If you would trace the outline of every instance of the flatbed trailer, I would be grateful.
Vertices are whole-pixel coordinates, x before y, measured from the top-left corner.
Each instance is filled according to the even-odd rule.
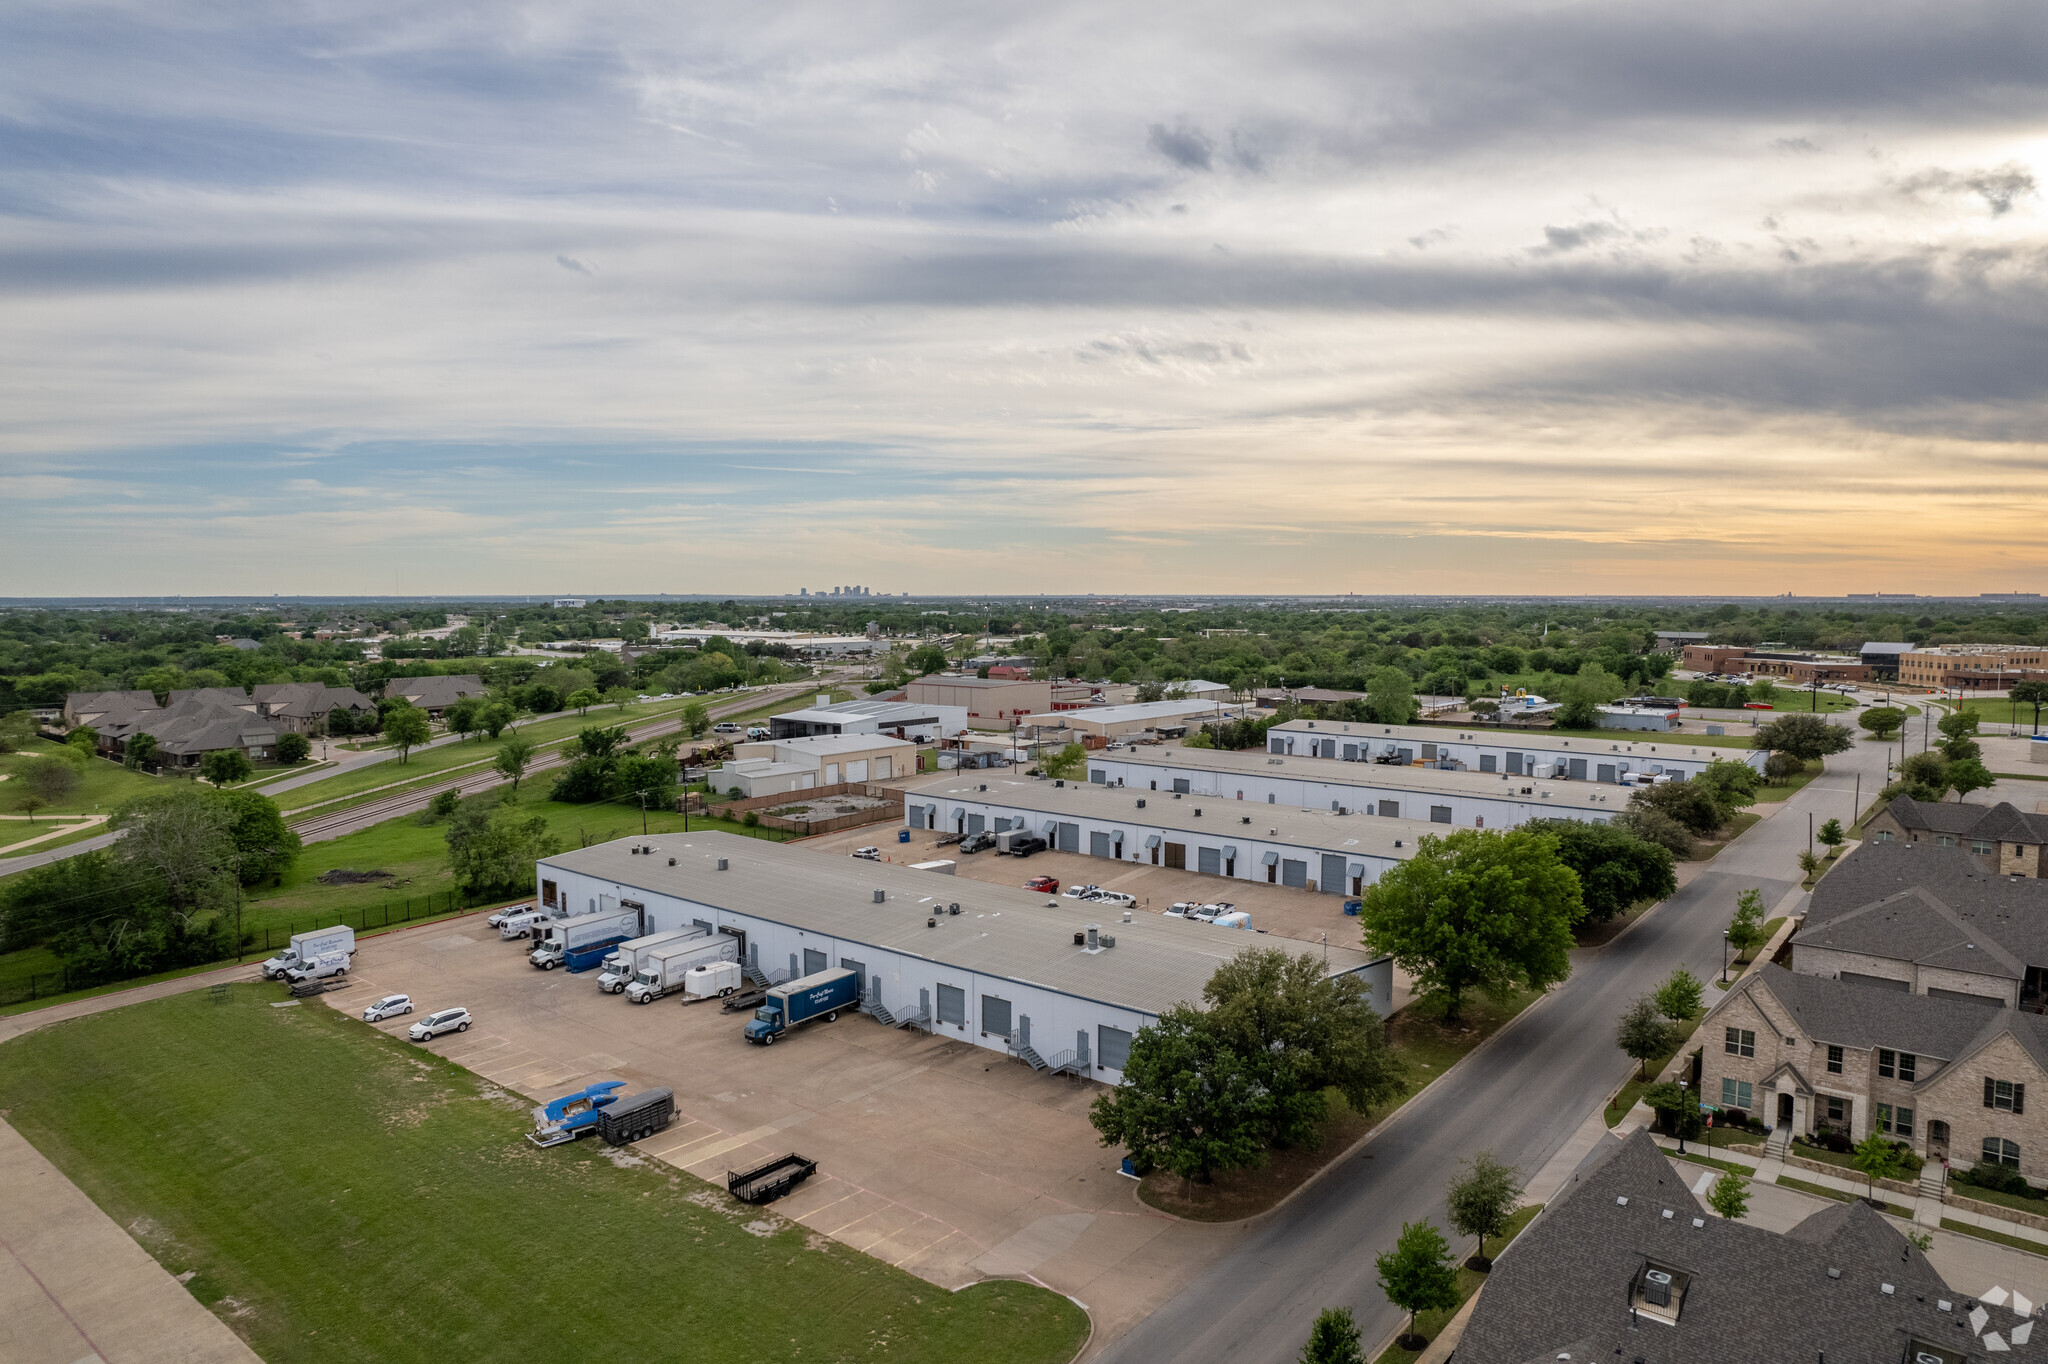
[[[753,1011],[766,999],[766,989],[762,987],[753,987],[725,998],[722,1005],[723,1011]]]
[[[744,1171],[728,1173],[728,1189],[737,1199],[750,1204],[766,1203],[786,1195],[798,1184],[815,1172],[818,1163],[793,1152]]]

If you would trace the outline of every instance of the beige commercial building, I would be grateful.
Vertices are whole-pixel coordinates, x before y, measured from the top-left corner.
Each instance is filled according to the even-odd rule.
[[[930,676],[910,681],[904,689],[904,700],[915,704],[940,707],[958,707],[966,711],[968,728],[987,730],[1005,730],[1053,710],[1053,685],[1050,681],[946,676]]]
[[[2003,691],[2018,681],[2048,679],[2048,650],[2035,646],[1952,645],[1906,652],[1899,656],[1898,679],[1901,684],[1935,689],[1952,688],[1968,691]]]
[[[814,789],[846,783],[886,782],[917,772],[916,743],[868,734],[775,739],[736,744],[733,759],[710,773],[710,781],[716,790],[739,789],[745,798]]]

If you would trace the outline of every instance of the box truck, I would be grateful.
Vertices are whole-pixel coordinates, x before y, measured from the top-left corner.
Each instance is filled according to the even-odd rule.
[[[769,988],[763,1003],[745,1029],[746,1040],[766,1045],[772,1044],[776,1037],[796,1026],[820,1018],[832,1021],[841,1009],[851,1008],[859,1001],[860,975],[852,968],[838,968],[821,972]]]
[[[280,979],[289,971],[335,951],[352,956],[356,946],[354,930],[346,924],[292,935],[286,950],[262,963],[262,973],[266,979]]]
[[[634,1003],[645,1004],[684,987],[689,969],[715,961],[737,961],[739,952],[738,940],[730,935],[721,934],[709,939],[702,938],[659,946],[644,952],[634,979],[625,992],[628,999]]]
[[[619,944],[605,956],[597,983],[600,991],[615,994],[622,993],[632,981],[639,968],[642,953],[651,948],[705,935],[709,931],[699,927],[654,933]]]
[[[640,930],[640,909],[636,907],[608,913],[600,913],[550,921],[537,927],[535,934],[537,945],[529,955],[530,963],[538,969],[551,970],[564,965],[573,973],[600,965],[611,948],[632,938]]]

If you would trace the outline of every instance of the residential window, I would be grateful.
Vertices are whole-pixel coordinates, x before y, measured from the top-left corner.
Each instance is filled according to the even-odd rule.
[[[1725,1108],[1738,1108],[1747,1112],[1753,1108],[1753,1088],[1751,1083],[1724,1076],[1722,1080],[1721,1105]]]
[[[1822,1115],[1827,1122],[1840,1124],[1847,1122],[1848,1101],[1838,1096],[1824,1095],[1819,1100],[1822,1110]]]
[[[1992,841],[1981,839],[1972,839],[1970,849],[1974,854],[1983,855],[1988,855],[1995,852],[1995,846]]]
[[[1881,1132],[1909,1139],[1913,1136],[1914,1109],[1881,1104],[1876,1107],[1877,1129]]]
[[[2024,1113],[2024,1084],[1998,1080],[1985,1076],[1983,1083],[1983,1107],[2004,1111],[2020,1115]]]
[[[1957,847],[1957,840],[1953,835],[1937,834],[1934,841],[1936,846],[1943,847]]]
[[[1844,1053],[1843,1047],[1830,1045],[1827,1050],[1827,1059],[1826,1068],[1829,1073],[1838,1074],[1843,1073]]]
[[[1889,831],[1878,830],[1872,833],[1871,837],[1871,841],[1877,843],[1888,843],[1894,841],[1894,834]]]
[[[1881,1077],[1897,1079],[1910,1082],[1916,1080],[1917,1054],[1880,1049],[1878,1061],[1878,1072]]]
[[[1725,1029],[1724,1051],[1728,1054],[1754,1058],[1755,1054],[1755,1032],[1751,1030],[1730,1027]]]
[[[2019,1163],[2019,1146],[2012,1141],[1996,1137],[1983,1138],[1981,1163],[1989,1165],[2001,1165],[2017,1169]]]
[[[1900,1052],[1897,1059],[1898,1063],[1898,1071],[1897,1078],[1902,1081],[1911,1082],[1916,1081],[1917,1059],[1916,1054]]]

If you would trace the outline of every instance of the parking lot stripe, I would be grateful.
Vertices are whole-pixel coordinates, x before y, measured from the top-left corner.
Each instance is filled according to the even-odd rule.
[[[900,1268],[907,1262],[931,1251],[953,1237],[960,1234],[957,1229],[948,1229],[942,1236],[921,1248],[913,1251],[892,1263],[892,1267]]]

